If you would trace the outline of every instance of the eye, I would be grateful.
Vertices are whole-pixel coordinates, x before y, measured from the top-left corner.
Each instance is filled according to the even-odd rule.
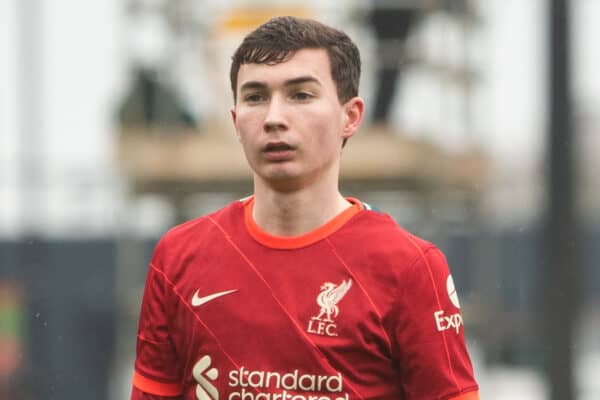
[[[252,93],[245,95],[243,98],[245,102],[250,103],[257,103],[261,102],[265,100],[265,96],[263,94],[259,93]]]
[[[314,97],[311,93],[303,91],[299,91],[292,94],[292,98],[295,100],[304,101],[309,100]]]

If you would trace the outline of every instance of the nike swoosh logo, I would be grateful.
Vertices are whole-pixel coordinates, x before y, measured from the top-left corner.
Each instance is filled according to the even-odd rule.
[[[199,289],[195,292],[191,301],[192,306],[197,307],[202,305],[210,301],[222,296],[236,292],[237,292],[238,288],[233,290],[229,290],[212,294],[207,296],[201,297],[198,296],[199,292]]]

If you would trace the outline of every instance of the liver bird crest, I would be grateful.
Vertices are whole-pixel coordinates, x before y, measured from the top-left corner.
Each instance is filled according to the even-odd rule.
[[[352,280],[348,279],[347,281],[342,281],[342,283],[336,286],[336,285],[328,281],[321,286],[321,292],[317,298],[317,302],[321,309],[319,315],[314,319],[320,320],[324,315],[326,319],[322,320],[328,322],[333,322],[332,317],[337,317],[339,313],[339,309],[337,305],[349,290],[352,285]]]

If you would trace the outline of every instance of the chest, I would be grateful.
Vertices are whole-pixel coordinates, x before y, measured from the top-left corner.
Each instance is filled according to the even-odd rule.
[[[381,288],[372,285],[363,271],[373,267],[364,261],[351,268],[333,252],[315,249],[302,251],[256,252],[241,253],[236,251],[226,251],[197,257],[187,263],[176,284],[176,289],[181,298],[176,299],[176,312],[182,312],[182,320],[194,324],[202,321],[206,328],[223,338],[237,335],[236,331],[243,330],[250,336],[273,342],[281,342],[288,335],[302,336],[307,341],[315,345],[327,347],[342,342],[346,343],[385,340],[381,320],[386,306],[376,297]],[[189,303],[189,307],[182,308],[181,299]],[[180,324],[180,329],[186,329],[186,324]]]
[[[238,251],[214,252],[209,250],[200,256],[188,259],[174,283],[177,294],[168,305],[171,309],[169,314],[174,316],[171,324],[176,347],[188,376],[193,376],[193,371],[207,355],[222,372],[220,382],[228,391],[254,385],[259,390],[283,390],[282,377],[287,373],[291,391],[322,392],[341,390],[351,394],[354,387],[387,384],[393,380],[394,371],[390,348],[390,338],[382,323],[383,307],[373,295],[364,274],[352,269],[332,251],[294,251],[242,253]],[[306,391],[299,386],[302,375]],[[329,389],[323,386],[327,382],[331,383]],[[371,266],[361,265],[361,270]]]

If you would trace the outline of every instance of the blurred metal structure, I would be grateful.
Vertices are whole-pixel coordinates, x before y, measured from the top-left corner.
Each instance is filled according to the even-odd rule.
[[[121,118],[121,131],[117,151],[118,165],[129,181],[132,195],[159,194],[168,199],[175,208],[176,223],[188,218],[185,208],[186,198],[197,193],[216,191],[243,196],[252,191],[251,174],[240,146],[236,141],[232,126],[227,120],[227,106],[223,103],[219,115],[203,115],[197,128],[187,128],[181,124],[159,121],[130,124]],[[473,147],[450,152],[425,140],[397,134],[370,133],[368,125],[361,133],[353,138],[344,149],[341,180],[342,187],[360,188],[361,192],[383,190],[412,192],[422,199],[415,203],[420,207],[430,207],[432,198],[445,191],[461,193],[460,199],[467,199],[469,206],[474,205],[486,180],[489,162],[483,153]],[[225,49],[217,49],[213,56],[227,50],[231,44],[241,39],[243,33],[274,15],[295,15],[308,18],[316,11],[295,1],[283,6],[279,3],[267,1],[250,7],[246,5],[226,7],[210,17],[216,22],[204,32],[211,37],[211,42],[221,43]],[[461,117],[467,130],[471,128],[469,108],[471,88],[478,78],[469,64],[469,58],[463,53],[461,66],[451,62],[446,65],[440,60],[425,61],[418,50],[409,61],[412,68],[420,68],[439,77],[442,86],[446,89],[451,85],[456,85],[465,106]],[[438,1],[427,7],[420,5],[424,12],[446,12],[457,21],[463,42],[467,40],[467,32],[473,21],[472,10],[467,6],[450,7],[450,2]],[[218,65],[211,80],[220,80],[227,66]],[[172,9],[163,17],[169,21],[169,15],[180,14]],[[139,99],[140,103],[159,104],[160,100],[146,101]],[[410,2],[398,2],[404,6],[418,7]],[[185,26],[174,34],[184,36]],[[172,60],[166,60],[162,68],[168,68]],[[186,1],[179,1],[178,7],[186,7]],[[214,94],[214,102],[224,101]],[[187,21],[188,26],[203,25]],[[219,45],[211,44],[213,53]],[[210,64],[215,64],[215,60],[204,60]],[[225,84],[222,89],[229,92]]]
[[[119,160],[121,167],[130,180],[135,193],[159,193],[168,196],[176,196],[177,192],[188,193],[219,190],[236,192],[250,189],[251,175],[242,150],[231,132],[212,131],[201,135],[190,132],[173,132],[169,135],[155,135],[127,130],[121,137],[119,145]],[[475,192],[484,183],[487,162],[483,154],[475,151],[458,154],[451,154],[423,141],[416,141],[400,136],[369,135],[367,131],[352,138],[344,150],[342,161],[342,184],[361,183],[365,189],[370,186],[374,188],[405,189],[426,193],[433,187],[447,187]]]
[[[543,313],[544,319],[542,336],[546,355],[545,366],[552,400],[564,400],[575,399],[574,367],[573,350],[575,325],[580,307],[582,269],[580,267],[579,249],[580,239],[575,203],[575,151],[571,85],[570,28],[570,2],[566,0],[552,0],[549,9],[549,85],[550,91],[548,144],[547,205],[545,231],[545,255],[547,259],[547,270],[542,274],[543,288]]]

